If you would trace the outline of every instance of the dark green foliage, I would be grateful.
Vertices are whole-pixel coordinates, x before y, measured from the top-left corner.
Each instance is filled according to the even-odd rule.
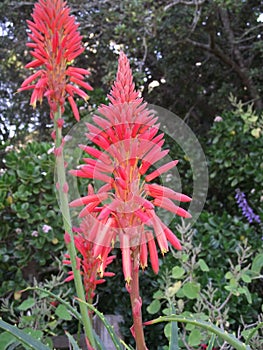
[[[238,265],[238,258],[237,253],[240,244],[246,240],[251,247],[253,247],[248,261],[251,263],[258,252],[262,242],[261,235],[258,229],[258,234],[254,227],[244,222],[237,216],[232,216],[224,212],[221,216],[204,211],[196,224],[196,234],[194,238],[194,244],[201,244],[202,251],[199,258],[203,258],[209,267],[209,273],[203,273],[200,271],[198,278],[203,287],[208,283],[210,278],[213,282],[214,287],[218,288],[217,297],[224,301],[228,293],[223,287],[227,282],[225,276],[229,269],[229,260]],[[252,304],[249,304],[244,294],[238,297],[234,297],[228,302],[229,312],[229,316],[231,320],[232,327],[236,330],[240,322],[241,314],[246,324],[250,324],[254,322],[261,311],[261,305],[263,297],[262,288],[262,281],[256,279],[250,284],[249,289],[252,294]]]
[[[54,162],[52,154],[47,154],[51,146],[47,143],[37,143],[33,142],[24,147],[8,151],[4,159],[5,169],[2,170],[2,174],[0,178],[0,191],[1,195],[0,208],[1,234],[0,248],[1,252],[0,263],[0,276],[1,284],[0,295],[5,295],[25,287],[26,283],[32,283],[33,278],[42,280],[50,275],[51,272],[56,270],[55,258],[60,256],[60,252],[64,246],[62,224],[54,190]],[[45,232],[45,225],[51,226],[50,232]]]
[[[235,198],[235,189],[240,188],[241,191],[245,193],[250,205],[260,214],[261,203],[263,176],[263,160],[262,156],[263,142],[263,137],[256,138],[252,136],[250,132],[243,133],[244,123],[241,117],[232,112],[222,114],[223,122],[214,122],[205,145],[205,152],[207,157],[209,172],[209,193],[206,205],[209,211],[213,211],[221,212],[225,210],[231,214],[239,214],[240,210],[237,207]]]

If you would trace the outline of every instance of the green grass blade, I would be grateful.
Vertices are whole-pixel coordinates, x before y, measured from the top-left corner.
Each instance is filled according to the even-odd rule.
[[[36,339],[25,333],[20,329],[16,327],[11,325],[0,319],[0,328],[11,334],[22,344],[29,347],[30,349],[35,350],[49,350],[51,349]]]

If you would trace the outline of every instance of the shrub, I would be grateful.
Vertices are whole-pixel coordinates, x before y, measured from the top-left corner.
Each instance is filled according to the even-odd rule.
[[[51,155],[48,152],[51,146],[47,143],[41,143],[33,142],[28,143],[26,147],[21,147],[8,151],[4,159],[5,169],[2,169],[2,174],[0,178],[0,191],[1,195],[0,206],[1,237],[0,244],[0,296],[6,295],[11,292],[14,292],[24,287],[35,278],[41,281],[53,271],[57,269],[56,258],[64,247],[62,224],[61,218],[54,191],[54,162]]]

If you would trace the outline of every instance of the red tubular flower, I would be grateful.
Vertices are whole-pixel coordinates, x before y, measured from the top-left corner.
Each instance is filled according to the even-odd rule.
[[[103,262],[99,257],[95,257],[94,251],[94,247],[93,243],[87,240],[84,236],[81,231],[75,236],[74,240],[77,251],[81,254],[81,258],[78,258],[78,264],[81,271],[81,275],[83,275],[83,281],[86,294],[86,298],[87,302],[92,303],[95,295],[96,286],[99,284],[106,282],[103,277],[110,277],[115,275],[111,272],[104,272],[107,266],[111,263],[115,256],[106,257],[106,258]],[[65,283],[74,279],[73,271],[69,271],[68,276],[65,280]],[[70,265],[69,255],[67,253],[65,256],[67,260],[63,261],[64,265]]]
[[[168,252],[168,241],[175,249],[181,249],[180,242],[156,214],[155,208],[160,207],[185,218],[192,216],[173,202],[189,202],[191,198],[166,187],[150,182],[176,165],[178,161],[172,161],[148,173],[150,167],[167,154],[169,150],[161,150],[164,142],[163,134],[158,134],[159,129],[158,118],[148,109],[146,104],[135,90],[131,71],[128,60],[124,53],[120,53],[117,77],[109,96],[110,106],[102,105],[98,110],[100,115],[95,115],[92,120],[96,125],[87,124],[88,131],[87,138],[93,142],[100,150],[88,146],[80,145],[81,149],[94,159],[84,159],[86,164],[80,166],[78,170],[70,170],[72,175],[103,181],[107,184],[98,191],[97,195],[91,194],[72,202],[71,206],[85,205],[80,215],[82,217],[87,217],[94,212],[99,213],[95,221],[100,220],[100,224],[93,222],[94,228],[86,232],[87,237],[97,245],[96,252],[101,258],[105,248],[112,244],[116,237],[119,236],[122,251],[124,276],[128,283],[131,279],[131,272],[134,261],[132,255],[135,248],[139,246],[139,257],[142,268],[147,267],[147,257],[148,251],[153,269],[158,273],[158,256],[154,237],[154,233],[162,253]],[[107,225],[107,230],[103,229],[103,225]],[[100,233],[101,228],[104,233]]]
[[[35,108],[37,101],[42,102],[43,96],[46,97],[51,108],[51,119],[60,105],[63,112],[65,99],[68,99],[76,120],[79,120],[79,114],[73,96],[77,95],[86,100],[88,99],[88,95],[82,90],[77,87],[78,86],[87,90],[92,90],[91,86],[83,80],[85,75],[89,75],[89,71],[85,69],[70,66],[73,60],[83,52],[84,48],[81,43],[82,38],[78,31],[78,24],[76,24],[73,16],[70,16],[70,10],[65,1],[61,0],[40,0],[35,4],[32,16],[33,21],[27,21],[29,30],[32,32],[27,35],[32,40],[26,45],[32,49],[31,54],[35,59],[26,65],[26,68],[38,68],[38,71],[33,74],[24,81],[21,87],[18,91],[33,89],[30,104]]]

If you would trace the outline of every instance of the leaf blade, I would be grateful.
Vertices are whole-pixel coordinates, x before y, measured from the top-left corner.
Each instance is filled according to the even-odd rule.
[[[20,329],[16,327],[9,324],[1,319],[0,320],[0,328],[11,334],[22,344],[29,347],[30,349],[35,350],[35,349],[42,350],[49,350],[51,349],[36,339],[25,333]]]

